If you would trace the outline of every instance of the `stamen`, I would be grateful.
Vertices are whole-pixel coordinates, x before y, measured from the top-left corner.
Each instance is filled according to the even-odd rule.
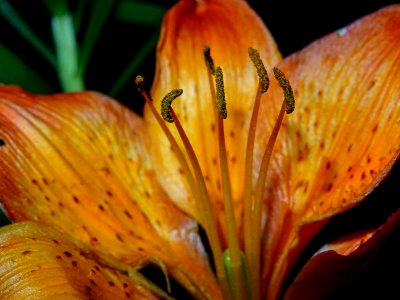
[[[154,105],[151,97],[147,90],[144,87],[144,79],[142,76],[138,75],[135,80],[137,86],[139,91],[145,100],[153,115],[160,126],[171,145],[172,148],[181,166],[192,192],[195,197],[199,194],[197,189],[197,185],[191,170],[186,160],[182,151],[174,137],[158,113]],[[200,223],[204,224],[205,216],[200,216]],[[198,211],[202,212],[201,210]]]
[[[283,90],[285,99],[282,104],[278,117],[268,141],[262,160],[261,164],[254,197],[252,232],[250,243],[251,254],[249,258],[249,267],[251,274],[251,281],[256,280],[255,284],[259,286],[260,271],[261,232],[262,202],[265,188],[265,184],[269,165],[275,143],[286,111],[288,114],[293,112],[295,102],[290,84],[289,82],[280,70],[274,67],[274,73],[276,78]],[[253,288],[253,299],[259,299],[260,295],[260,291],[259,287]]]
[[[206,65],[209,71],[212,75],[215,75],[215,66],[212,58],[210,52],[211,52],[210,47],[206,45],[205,47],[204,45],[204,49],[203,51]]]
[[[161,114],[164,119],[165,120],[170,123],[171,123],[174,121],[171,115],[170,114],[171,105],[173,100],[182,95],[183,91],[182,89],[176,89],[171,91],[162,99],[161,104]]]
[[[253,217],[254,213],[253,188],[252,174],[253,164],[253,158],[255,138],[257,121],[261,98],[261,94],[267,92],[269,85],[269,80],[267,72],[261,59],[258,51],[250,47],[248,50],[249,56],[255,67],[259,78],[259,82],[256,96],[254,102],[252,114],[250,121],[247,143],[246,147],[245,166],[244,189],[244,238],[246,258],[247,258],[250,272],[251,280],[252,299],[259,299],[260,291],[260,270],[257,266],[259,263],[259,252],[256,248],[260,246],[254,238],[253,228],[254,230]]]
[[[211,99],[216,99],[216,92],[214,86],[213,75],[215,75],[215,70],[213,61],[211,57],[209,47],[205,45],[205,49],[204,53],[206,65],[208,72],[207,72],[210,89],[211,97]],[[228,276],[226,272],[226,269],[224,267],[224,273],[220,275],[217,273],[218,278],[224,297],[225,298],[229,299],[233,299],[234,295],[230,287],[231,286],[229,282],[228,281]],[[217,110],[218,112],[217,106],[215,101],[212,101],[212,104],[215,116],[219,119]],[[212,62],[212,64],[208,64],[207,61]],[[214,256],[214,260],[216,263],[216,259]]]
[[[259,81],[261,93],[265,93],[268,89],[269,85],[269,80],[267,72],[262,60],[261,59],[259,53],[256,49],[249,47],[248,50],[249,56],[255,66],[257,73],[259,77]]]
[[[227,117],[226,103],[225,96],[224,84],[223,77],[223,73],[221,67],[217,67],[215,70],[216,90],[216,94],[217,106],[219,114],[223,119],[226,119]]]
[[[282,71],[276,67],[273,69],[275,77],[279,83],[283,90],[286,104],[286,113],[289,114],[293,112],[295,108],[295,101],[293,93],[291,86],[289,82]]]
[[[169,112],[180,136],[192,165],[197,182],[199,195],[198,204],[199,210],[203,211],[205,228],[207,235],[209,239],[214,258],[217,276],[219,280],[224,293],[230,299],[228,287],[226,283],[227,281],[227,275],[223,263],[223,257],[216,224],[212,210],[212,208],[205,182],[200,165],[193,148],[181,124],[172,107],[170,107]]]
[[[218,114],[215,112],[218,131],[221,177],[223,193],[225,214],[225,219],[228,235],[228,245],[229,253],[231,257],[232,281],[231,287],[233,295],[238,299],[245,299],[245,285],[241,259],[240,256],[240,250],[237,227],[234,214],[233,201],[229,172],[226,147],[223,119],[227,118],[226,102],[223,78],[223,73],[221,67],[217,67],[215,70],[216,94],[216,98]]]
[[[227,276],[225,270],[222,252],[214,217],[212,211],[211,205],[206,187],[199,163],[192,147],[175,113],[170,104],[175,97],[174,96],[183,92],[172,92],[173,97],[172,101],[169,95],[166,101],[169,101],[168,112],[178,131],[192,165],[196,178],[196,182],[184,156],[174,137],[157,112],[152,102],[152,100],[149,94],[143,87],[143,77],[137,75],[136,82],[138,88],[159,124],[170,142],[173,149],[182,167],[187,178],[200,213],[200,220],[204,227],[209,240],[215,262],[217,277],[224,295],[227,299],[231,298],[228,286]]]

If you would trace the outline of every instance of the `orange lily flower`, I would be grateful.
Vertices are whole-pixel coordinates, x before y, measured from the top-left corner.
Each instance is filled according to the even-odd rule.
[[[146,100],[145,115],[141,118],[106,96],[91,92],[45,95],[33,95],[15,86],[0,86],[0,197],[5,210],[14,223],[0,229],[0,298],[43,298],[169,298],[167,294],[141,275],[138,270],[148,263],[158,266],[197,299],[277,299],[280,295],[286,299],[321,299],[337,284],[346,283],[345,269],[360,269],[365,261],[398,225],[398,213],[385,226],[344,237],[325,246],[311,258],[289,287],[285,287],[291,271],[304,248],[330,218],[354,206],[368,195],[388,173],[397,160],[400,152],[400,66],[397,62],[400,54],[400,5],[395,5],[384,8],[315,42],[301,51],[282,60],[271,35],[244,0],[182,0],[166,13],[157,52],[156,76],[150,93],[145,89],[141,77],[137,78],[138,87]],[[154,108],[161,106],[161,100],[171,89],[182,89],[183,95],[171,104],[163,102],[163,115],[175,124],[165,123]],[[211,250],[215,272],[199,233],[199,224],[204,228]],[[267,81],[260,57],[264,60],[268,74],[275,74],[266,93]],[[296,101],[296,111],[288,116],[283,115],[292,105],[292,92]],[[330,270],[341,272],[339,278],[317,275]],[[170,102],[182,92],[175,90],[163,99]],[[211,61],[222,68],[210,68]],[[313,280],[319,280],[318,287],[312,286]]]

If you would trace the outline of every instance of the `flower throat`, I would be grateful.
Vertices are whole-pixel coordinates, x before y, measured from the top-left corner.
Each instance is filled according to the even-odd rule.
[[[269,80],[267,72],[257,50],[252,48],[248,49],[249,56],[255,67],[259,78],[259,82],[251,116],[247,141],[245,156],[244,189],[243,201],[244,211],[244,221],[243,232],[239,232],[235,220],[230,176],[229,172],[223,120],[227,118],[227,114],[223,73],[221,67],[215,67],[209,46],[204,46],[204,52],[205,64],[208,71],[208,77],[213,106],[217,130],[222,191],[225,215],[225,224],[227,232],[227,249],[222,249],[221,242],[218,232],[217,224],[201,167],[194,150],[172,106],[172,102],[183,93],[182,89],[171,90],[161,101],[161,116],[154,105],[149,93],[143,86],[143,76],[136,76],[136,84],[151,111],[170,143],[173,150],[176,155],[195,200],[197,211],[201,213],[199,223],[203,226],[211,247],[218,281],[225,299],[260,299],[260,280],[261,246],[262,234],[261,230],[262,206],[263,195],[269,163],[274,145],[285,114],[293,112],[295,103],[291,86],[282,71],[275,67],[273,71],[276,79],[283,90],[284,98],[278,117],[270,136],[262,159],[258,176],[254,185],[252,180],[253,156],[257,121],[261,98],[261,94],[267,92],[269,85]],[[174,124],[183,145],[182,149],[164,121]],[[240,249],[239,236],[243,236],[244,249]]]

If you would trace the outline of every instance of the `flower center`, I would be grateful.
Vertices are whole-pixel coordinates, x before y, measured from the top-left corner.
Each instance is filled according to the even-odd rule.
[[[205,63],[207,67],[211,95],[214,100],[213,107],[217,128],[220,165],[220,171],[228,244],[227,249],[222,249],[212,205],[201,168],[192,145],[171,105],[173,101],[184,92],[180,89],[171,91],[164,97],[161,103],[161,117],[154,106],[149,93],[143,87],[143,77],[137,76],[136,83],[140,92],[170,143],[180,163],[195,201],[200,217],[199,221],[203,226],[210,244],[215,264],[216,274],[225,299],[260,299],[260,275],[262,227],[261,223],[262,211],[262,202],[269,162],[285,112],[289,114],[294,111],[294,99],[292,90],[288,81],[282,72],[278,68],[274,68],[274,75],[283,90],[284,98],[278,117],[268,141],[261,163],[259,173],[253,186],[253,157],[257,119],[261,100],[261,94],[267,92],[269,85],[269,79],[263,63],[257,50],[249,47],[249,56],[254,65],[259,77],[259,82],[251,116],[245,155],[244,192],[243,202],[244,210],[244,221],[243,232],[239,232],[235,220],[230,176],[229,172],[223,120],[227,118],[227,114],[223,73],[221,67],[215,67],[210,51],[207,45],[204,49]],[[174,123],[183,145],[182,149],[163,120]],[[240,249],[239,236],[243,236],[244,244],[244,249]]]

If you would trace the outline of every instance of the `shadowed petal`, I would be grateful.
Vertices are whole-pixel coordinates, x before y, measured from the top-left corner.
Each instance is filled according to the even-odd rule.
[[[21,222],[0,228],[0,298],[5,299],[128,299],[157,299],[147,288],[136,283],[124,275],[102,266],[90,257],[90,252],[79,249],[64,235],[57,232],[46,226],[33,222]]]
[[[236,211],[239,219],[242,206],[244,155],[249,118],[257,88],[258,80],[256,71],[248,55],[248,46],[258,49],[267,67],[276,64],[280,59],[280,55],[271,36],[259,18],[246,2],[241,0],[229,1],[217,0],[195,1],[186,0],[178,3],[167,13],[164,19],[160,41],[157,50],[157,61],[155,79],[152,89],[152,94],[157,109],[161,100],[171,89],[183,88],[183,95],[173,102],[173,107],[184,127],[199,159],[211,198],[221,218],[223,213],[219,208],[222,202],[218,147],[215,117],[213,108],[211,95],[207,69],[204,60],[203,49],[206,44],[210,47],[215,66],[221,66],[224,73],[228,118],[224,121],[229,165]],[[190,192],[185,185],[186,181],[180,172],[181,168],[171,150],[168,142],[150,112],[146,111],[145,120],[149,123],[148,130],[153,145],[152,150],[155,162],[159,171],[157,175],[163,185],[168,187],[168,194],[178,205],[193,216],[198,217]],[[175,132],[172,124],[171,129]]]
[[[265,260],[264,273],[264,280],[271,281],[269,296],[273,298],[285,275],[304,246],[321,227],[329,217],[354,205],[365,197],[387,174],[398,157],[400,149],[400,63],[400,6],[396,5],[381,10],[314,43],[302,51],[287,58],[280,66],[288,77],[294,89],[297,107],[295,112],[288,116],[278,139],[267,191],[268,214],[267,242],[264,250],[269,253]],[[275,92],[274,84],[270,88],[273,99],[282,97]],[[261,132],[269,132],[269,124],[264,122]],[[264,105],[265,112],[271,105]]]
[[[390,217],[386,223],[378,229],[374,229],[347,236],[331,243],[325,246],[309,260],[299,273],[294,281],[289,287],[283,299],[287,300],[292,299],[302,299],[304,298],[312,300],[325,299],[335,299],[337,294],[359,274],[369,263],[371,259],[380,249],[390,237],[400,227],[400,212],[398,211]]]
[[[13,221],[34,220],[48,224],[82,241],[101,256],[110,256],[129,266],[157,256],[167,267],[170,273],[193,294],[205,297],[208,293],[218,298],[219,293],[198,235],[196,222],[184,215],[168,198],[158,184],[154,174],[147,166],[147,153],[144,148],[142,120],[116,102],[102,95],[90,92],[47,96],[35,96],[14,87],[0,87],[0,136],[4,143],[0,148],[0,191],[4,207]]]

